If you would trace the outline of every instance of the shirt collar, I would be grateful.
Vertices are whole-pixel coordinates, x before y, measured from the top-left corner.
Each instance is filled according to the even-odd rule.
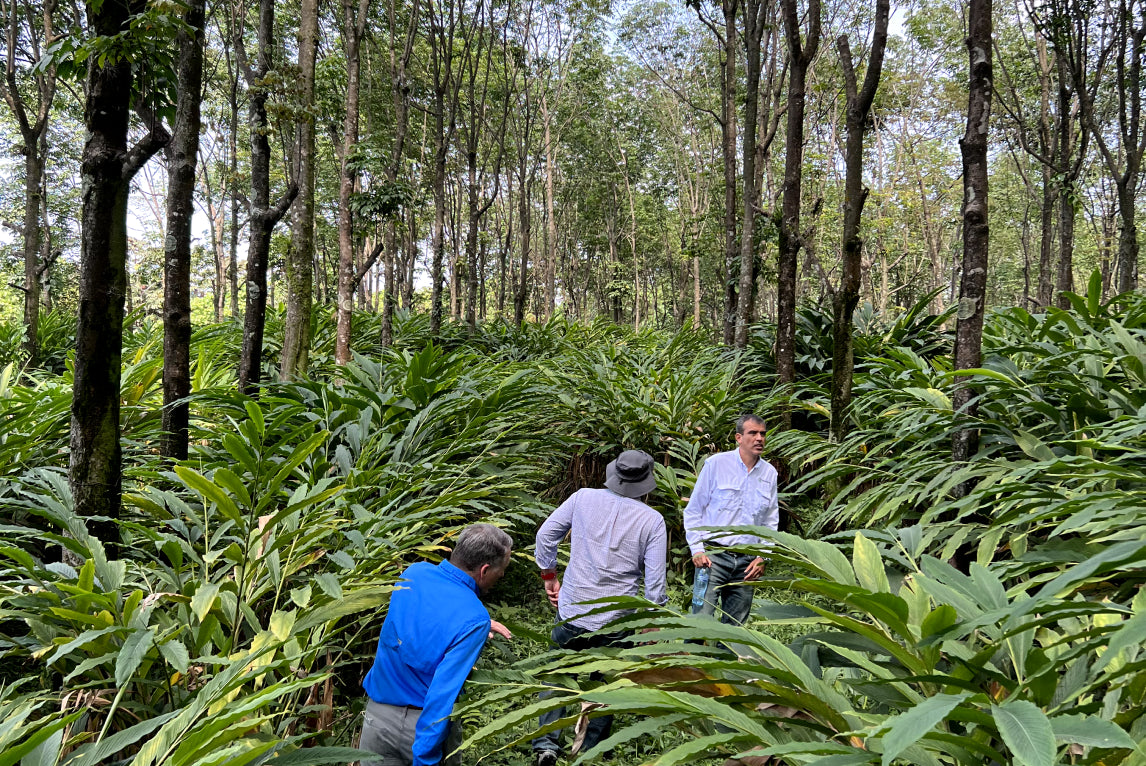
[[[447,560],[442,560],[438,566],[440,572],[446,576],[466,586],[475,593],[479,593],[479,589],[476,582],[471,575],[452,564]]]

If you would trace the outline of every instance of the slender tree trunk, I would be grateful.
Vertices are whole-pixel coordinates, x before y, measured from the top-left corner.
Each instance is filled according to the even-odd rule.
[[[540,100],[544,127],[543,138],[545,150],[546,173],[545,196],[547,235],[546,237],[547,253],[545,269],[545,296],[544,311],[546,319],[554,313],[556,302],[557,227],[555,217],[555,193],[556,149],[551,125],[553,117],[548,107],[548,102],[544,92]]]
[[[298,64],[300,73],[300,96],[303,108],[297,131],[297,174],[300,196],[293,212],[292,239],[286,263],[287,299],[283,346],[280,367],[280,377],[285,380],[306,375],[311,341],[311,316],[313,304],[314,227],[315,221],[315,120],[311,112],[314,102],[316,61],[318,37],[318,0],[302,0],[300,12]]]
[[[738,48],[735,18],[739,4],[737,0],[723,0],[722,5],[725,25],[721,51],[722,150],[724,177],[724,308],[723,339],[725,344],[732,345],[735,340],[738,281],[735,277],[739,255],[736,225],[737,205],[736,195],[737,181],[737,94],[736,58]]]
[[[238,302],[239,291],[238,284],[238,253],[240,200],[237,193],[238,161],[237,157],[239,124],[238,92],[240,75],[228,55],[228,67],[231,77],[228,102],[229,112],[228,158],[229,162],[229,176],[226,186],[229,191],[230,206],[229,254],[227,275],[230,297],[230,315],[234,318],[240,317]]]
[[[836,442],[841,441],[847,432],[847,411],[850,406],[854,368],[853,343],[853,317],[860,293],[863,243],[859,234],[863,208],[869,191],[863,184],[863,146],[869,114],[879,84],[886,45],[890,0],[877,0],[872,43],[862,89],[858,89],[848,37],[844,35],[837,39],[847,94],[844,207],[840,285],[833,297],[833,361],[831,399],[831,433]]]
[[[1052,169],[1049,164],[1042,164],[1042,175],[1041,227],[1039,269],[1037,298],[1040,308],[1051,306],[1054,301],[1053,235],[1054,205],[1056,193],[1053,182]]]
[[[992,92],[992,0],[969,0],[967,44],[970,62],[968,114],[966,131],[960,143],[963,161],[964,187],[963,223],[963,260],[953,365],[956,370],[980,367],[981,360],[981,340],[985,309],[989,219],[988,212],[988,132]],[[977,414],[975,395],[966,378],[957,378],[952,405],[960,420],[973,421]],[[965,426],[954,432],[952,450],[954,460],[965,462],[978,450],[978,429]]]
[[[189,0],[185,18],[186,26],[176,35],[179,54],[177,78],[179,96],[171,140],[167,150],[168,177],[167,216],[164,256],[164,340],[162,438],[160,450],[163,456],[175,460],[184,460],[188,456],[189,398],[191,391],[190,362],[191,326],[191,242],[199,142],[204,46],[205,0]]]
[[[298,191],[297,185],[292,183],[288,191],[272,209],[270,202],[270,161],[269,126],[266,107],[268,93],[263,83],[270,70],[274,23],[274,0],[259,0],[258,54],[256,68],[252,70],[246,67],[248,79],[248,117],[250,132],[251,195],[243,340],[238,373],[238,390],[248,395],[256,395],[261,379],[262,350],[266,316],[268,263],[271,235],[274,227],[285,214]],[[235,46],[237,51],[242,52],[241,36],[236,35]]]
[[[163,144],[155,132],[129,151],[127,143],[130,101],[133,83],[132,64],[127,60],[113,63],[95,55],[90,58],[84,114],[87,132],[81,163],[83,186],[82,200],[79,299],[70,437],[69,480],[76,513],[82,518],[102,517],[89,523],[89,529],[106,544],[117,542],[121,498],[120,393],[124,302],[127,289],[127,203],[131,178]],[[89,27],[95,36],[110,37],[126,33],[131,16],[142,11],[141,3],[105,0],[98,7],[88,6]]]
[[[352,162],[354,149],[358,142],[359,128],[360,66],[360,47],[370,0],[343,0],[344,39],[347,68],[346,110],[344,119],[340,178],[338,231],[339,251],[337,293],[335,362],[340,365],[348,364],[351,358],[350,347],[354,283],[356,272],[353,232],[353,218],[350,204],[357,180],[357,172]]]
[[[819,0],[808,0],[809,30],[806,39],[801,41],[798,0],[783,0],[782,4],[790,67],[787,106],[787,124],[785,168],[778,252],[776,358],[778,381],[782,384],[792,384],[795,379],[795,316],[798,257],[801,246],[800,216],[802,187],[802,161],[807,72],[819,46],[821,25]],[[786,407],[781,414],[782,428],[791,426],[791,413]]]
[[[521,225],[521,248],[519,278],[514,299],[514,323],[519,326],[524,322],[525,314],[525,306],[528,294],[528,269],[531,236],[529,190],[527,182],[528,171],[526,165],[529,159],[523,156],[520,172],[519,218]]]
[[[754,306],[755,256],[755,223],[760,197],[756,166],[759,98],[761,71],[761,45],[768,5],[767,0],[743,0],[745,63],[745,113],[742,140],[743,191],[739,262],[738,298],[736,312],[735,344],[737,348],[747,348],[748,328],[752,320]]]

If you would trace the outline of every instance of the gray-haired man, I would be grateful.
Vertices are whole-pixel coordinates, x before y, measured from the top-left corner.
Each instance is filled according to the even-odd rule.
[[[510,561],[512,541],[505,532],[489,524],[473,524],[462,531],[449,559],[435,566],[423,561],[406,568],[392,597],[378,643],[375,662],[362,684],[369,697],[359,747],[378,753],[380,759],[362,762],[364,766],[435,766],[460,743],[460,731],[448,720],[456,699],[491,631],[510,638],[509,630],[491,619],[479,596],[491,588],[502,577]]]
[[[582,603],[603,597],[637,595],[642,580],[646,599],[662,605],[667,601],[665,578],[667,535],[663,517],[640,500],[655,488],[652,457],[639,450],[624,451],[606,467],[605,489],[580,489],[555,510],[541,526],[536,536],[535,557],[548,598],[557,608],[557,623],[550,638],[557,647],[579,649],[608,645],[626,634],[590,635],[626,612],[620,611],[588,614],[598,606]],[[560,751],[560,732],[550,732],[532,741],[537,766],[554,766]],[[580,750],[586,751],[610,735],[612,716],[601,716],[590,721]],[[556,572],[558,544],[570,534],[570,557],[563,584]],[[541,726],[558,720],[564,713],[558,709],[541,716]]]

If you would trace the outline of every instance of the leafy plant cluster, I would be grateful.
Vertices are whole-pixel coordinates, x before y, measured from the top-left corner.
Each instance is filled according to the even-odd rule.
[[[1096,279],[1069,311],[1050,309],[1042,316],[1011,308],[990,318],[983,368],[956,376],[945,359],[894,346],[864,360],[857,382],[853,435],[837,445],[815,431],[776,435],[771,446],[796,471],[795,493],[823,493],[830,499],[816,540],[767,531],[771,571],[761,585],[783,597],[757,600],[753,623],[739,628],[629,598],[623,605],[642,608],[627,621],[634,633],[627,648],[577,654],[551,651],[490,677],[484,699],[518,704],[473,736],[509,748],[533,735],[532,719],[544,709],[581,702],[636,716],[607,741],[572,762],[591,762],[615,747],[672,729],[687,736],[652,761],[659,766],[723,757],[749,758],[744,763],[925,765],[952,764],[1140,764],[1146,759],[1146,679],[1143,664],[1146,552],[1142,510],[1146,505],[1146,406],[1142,375],[1146,352],[1145,298],[1130,294],[1103,304]],[[984,446],[965,466],[950,463],[950,435],[957,428],[980,428]],[[981,396],[978,420],[951,411],[950,395],[963,376]],[[806,379],[794,401],[813,410],[827,393]],[[536,700],[544,682],[561,691],[556,699]],[[588,682],[589,671],[606,674],[604,683]]]

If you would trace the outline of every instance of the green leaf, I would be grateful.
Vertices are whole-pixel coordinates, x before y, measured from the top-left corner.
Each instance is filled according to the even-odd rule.
[[[1041,709],[1032,703],[1024,700],[1017,700],[1004,705],[992,705],[992,714],[1002,739],[1017,761],[1025,766],[1054,766],[1056,748],[1054,732],[1050,722]]]
[[[885,721],[886,732],[881,738],[883,746],[882,766],[887,766],[901,753],[931,731],[940,722],[957,706],[972,695],[966,693],[957,695],[939,694],[931,697],[905,712]]]
[[[1111,635],[1108,645],[1094,669],[1095,672],[1100,672],[1116,658],[1122,650],[1139,645],[1146,641],[1146,611],[1133,615],[1130,619],[1121,624]]]
[[[123,687],[131,678],[137,670],[153,644],[155,636],[153,629],[149,628],[145,630],[136,630],[126,639],[118,655],[115,671],[115,679],[117,687]]]
[[[654,762],[654,766],[670,766],[694,760],[711,758],[722,747],[726,747],[737,740],[744,739],[743,734],[739,737],[729,733],[718,733],[686,742],[665,752]]]
[[[1026,431],[1017,429],[1014,433],[1016,443],[1024,453],[1033,459],[1046,462],[1055,460],[1056,456],[1053,451],[1042,440]]]
[[[1049,719],[1056,741],[1077,744],[1090,747],[1132,749],[1137,747],[1135,740],[1124,730],[1113,722],[1096,716],[1074,715],[1061,715]]]
[[[859,584],[870,592],[890,593],[890,588],[882,558],[876,545],[861,533],[857,532],[854,539],[853,556],[853,565]]]
[[[204,582],[199,586],[191,600],[191,607],[192,611],[198,620],[202,622],[213,606],[218,596],[220,588],[219,583],[209,582]]]
[[[163,657],[179,672],[185,674],[188,670],[190,663],[188,648],[181,642],[177,640],[172,640],[159,644],[159,650]]]
[[[313,747],[293,750],[284,753],[267,762],[269,766],[321,766],[325,764],[342,764],[357,761],[364,761],[377,757],[375,753],[354,748],[344,747]]]
[[[56,720],[35,730],[28,739],[18,745],[9,747],[0,753],[0,766],[13,766],[25,756],[36,750],[68,725],[87,713],[87,710],[79,710],[61,719]]]
[[[241,524],[242,518],[241,513],[231,497],[230,497],[217,485],[198,472],[183,466],[175,466],[174,471],[184,483],[199,494],[207,501],[214,504],[216,508],[234,523]]]

